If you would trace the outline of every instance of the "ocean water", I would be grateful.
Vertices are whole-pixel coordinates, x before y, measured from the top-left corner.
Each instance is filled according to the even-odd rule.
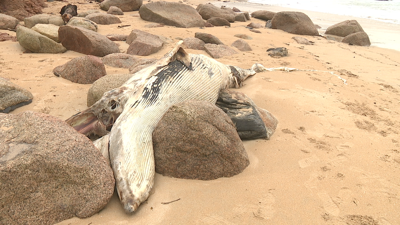
[[[304,1],[296,0],[248,0],[248,2],[279,6],[305,10],[336,14],[341,15],[351,16],[363,18],[367,18],[380,21],[389,23],[400,24],[400,0],[379,1],[375,0],[308,0]]]

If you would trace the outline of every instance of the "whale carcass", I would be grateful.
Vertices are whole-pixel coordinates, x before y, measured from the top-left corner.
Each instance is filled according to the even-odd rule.
[[[175,48],[153,64],[135,73],[125,84],[120,87],[105,93],[101,99],[88,109],[70,118],[66,121],[78,131],[87,135],[95,133],[101,136],[108,134],[94,143],[97,147],[104,150],[103,155],[109,155],[110,162],[116,181],[117,192],[126,212],[130,213],[135,211],[143,201],[147,199],[154,182],[155,167],[152,142],[152,133],[162,117],[172,105],[189,100],[201,100],[215,103],[221,90],[234,87],[240,87],[246,78],[255,74],[257,69],[262,68],[261,64],[255,64],[252,69],[246,70],[233,66],[229,66],[203,55],[188,54],[182,47],[182,41],[179,41]]]

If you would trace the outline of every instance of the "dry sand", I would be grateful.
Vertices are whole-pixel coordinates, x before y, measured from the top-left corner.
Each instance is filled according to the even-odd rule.
[[[137,11],[120,16],[123,24],[131,27],[117,28],[122,24],[108,25],[99,25],[99,33],[106,35],[111,33],[128,34],[134,29],[139,29],[172,39],[160,52],[148,57],[160,57],[172,48],[178,39],[194,36],[194,32],[207,32],[215,35],[228,45],[236,41],[235,34],[246,34],[254,38],[247,41],[254,50],[219,59],[223,63],[247,68],[257,62],[269,67],[294,67],[305,71],[283,72],[279,71],[259,73],[245,82],[245,86],[238,90],[248,95],[259,106],[270,111],[279,121],[278,128],[270,140],[244,141],[250,160],[250,165],[240,175],[210,181],[184,180],[156,175],[153,193],[134,215],[126,215],[115,194],[104,210],[87,219],[73,218],[59,223],[64,225],[73,224],[270,224],[400,224],[400,137],[400,106],[399,51],[375,47],[358,47],[327,40],[322,37],[303,36],[316,44],[312,45],[299,45],[292,39],[295,35],[272,29],[260,29],[261,34],[253,33],[244,27],[250,22],[234,22],[230,28],[221,27],[207,28],[177,28],[173,27],[145,28],[146,22],[141,20]],[[83,54],[69,51],[63,54],[26,54],[17,42],[0,42],[0,75],[31,91],[34,96],[33,102],[12,112],[14,114],[29,110],[47,113],[63,120],[86,108],[86,93],[90,86],[77,84],[53,75],[53,68]],[[287,57],[276,59],[268,56],[266,50],[272,47],[286,47],[290,53]],[[98,5],[81,0],[68,0],[78,5],[78,10],[98,9]],[[44,12],[57,14],[65,2],[51,2]],[[370,28],[382,29],[374,20],[359,19],[368,34]],[[332,18],[330,14],[318,14],[318,21],[313,21],[324,28]],[[396,31],[388,29],[386,33],[369,33],[373,43],[382,42],[375,39],[376,35],[391,37]],[[108,74],[128,73],[128,69],[107,68]],[[258,7],[235,3],[243,10],[253,11]],[[127,43],[119,42],[122,52],[128,48]],[[196,6],[202,0],[188,0],[189,4]],[[208,54],[203,51],[187,50],[192,53]],[[252,18],[252,22],[265,23]],[[162,203],[180,199],[170,204]],[[338,23],[346,19],[340,16]]]

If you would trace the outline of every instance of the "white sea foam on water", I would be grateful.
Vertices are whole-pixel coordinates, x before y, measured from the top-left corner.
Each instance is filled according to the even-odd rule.
[[[379,1],[375,0],[309,0],[305,1],[295,0],[248,0],[248,2],[279,6],[312,11],[342,15],[365,18],[368,18],[384,22],[391,23],[400,24],[400,0]]]

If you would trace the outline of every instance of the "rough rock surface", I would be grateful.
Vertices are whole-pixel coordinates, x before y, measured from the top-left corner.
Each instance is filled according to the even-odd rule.
[[[242,22],[246,22],[248,20],[246,14],[244,13],[239,13],[235,14],[235,21]]]
[[[255,11],[252,13],[251,14],[252,17],[255,18],[267,21],[272,19],[275,15],[277,13],[265,10],[257,10],[259,11]]]
[[[185,38],[183,41],[184,45],[189,49],[201,50],[205,50],[205,46],[204,48],[205,42],[197,38],[189,37],[190,38]]]
[[[248,43],[242,39],[239,39],[234,42],[233,42],[231,46],[235,47],[241,51],[252,51],[252,49]]]
[[[85,18],[90,20],[98,24],[105,25],[107,25],[121,23],[121,21],[117,16],[109,14],[103,13],[92,13],[94,14],[90,14],[87,16]]]
[[[71,50],[85,54],[97,56],[102,57],[109,54],[114,53],[118,53],[120,52],[119,48],[117,44],[111,41],[106,37],[93,31],[84,28],[66,25],[67,26],[61,26],[59,30],[59,38],[63,46],[69,50]]]
[[[221,41],[215,36],[211,34],[199,32],[196,32],[195,34],[195,38],[197,38],[205,42],[206,43],[214,44],[218,44],[219,46],[219,44],[223,45],[223,42]]]
[[[139,60],[138,57],[133,56],[133,55],[122,53],[115,53],[102,57],[102,59],[103,63],[106,65],[119,68],[128,68],[132,67],[135,63],[135,62]]]
[[[51,24],[36,24],[35,26],[31,28],[33,30],[53,40],[57,42],[59,42],[58,33],[59,26],[58,26]]]
[[[92,216],[106,206],[114,192],[114,181],[113,172],[102,155],[86,137],[78,133],[63,121],[49,115],[27,111],[18,115],[8,114],[0,114],[0,121],[1,126],[0,133],[0,180],[0,197],[1,201],[0,224],[53,224],[76,216],[82,218]]]
[[[0,112],[5,113],[7,113],[15,109],[24,105],[26,105],[32,102],[33,96],[29,91],[18,86],[14,84],[8,80],[0,77]]]
[[[124,15],[123,11],[119,8],[116,6],[111,6],[107,12],[108,14],[117,15]]]
[[[18,19],[18,20],[22,20],[26,17],[28,17],[37,14],[42,13],[42,8],[45,7],[45,0],[1,0],[0,3],[0,12],[14,17]]]
[[[130,34],[127,38],[126,42],[129,44],[129,48],[127,49],[127,53],[133,55],[147,56],[154,53],[159,51],[162,47],[164,43],[160,38],[159,36],[135,29]]]
[[[55,25],[60,26],[64,25],[64,22],[61,16],[57,15],[42,14],[38,14],[24,19],[24,23],[26,27],[31,28],[37,24],[51,24]]]
[[[106,70],[104,65],[101,59],[95,56],[91,55],[85,55],[87,56],[78,57],[73,59],[65,64],[58,66],[54,68],[53,73],[57,76],[59,76],[76,83],[85,84],[90,84],[102,77],[106,75]]]
[[[276,48],[271,48],[267,50],[269,56],[274,57],[272,58],[277,58],[284,57],[288,55],[288,51],[287,48],[283,47],[280,47]]]
[[[213,17],[216,17],[223,18],[230,22],[234,22],[235,20],[235,13],[231,10],[232,11],[221,9],[211,4],[199,4],[197,8],[196,9],[200,15],[201,15],[204,20],[207,20]]]
[[[343,43],[347,43],[352,45],[365,46],[370,46],[371,44],[369,37],[365,32],[356,32],[358,33],[353,33],[349,35],[346,36],[342,41]]]
[[[188,101],[171,107],[158,124],[153,133],[153,142],[156,168],[156,172],[166,176],[170,176],[179,178],[209,180],[216,179],[222,177],[229,177],[241,173],[249,164],[249,159],[242,143],[230,118],[220,109],[213,104],[208,102],[194,101]]]
[[[108,11],[111,6],[115,6],[119,8],[124,12],[132,11],[137,10],[142,6],[143,1],[141,0],[106,0],[100,3],[100,8],[105,11]]]
[[[213,58],[221,58],[226,56],[230,56],[237,53],[236,51],[228,46],[224,45],[209,44],[205,44],[205,49],[208,54]]]
[[[272,136],[276,129],[278,122],[276,118],[270,113],[267,110],[257,107],[253,101],[243,93],[238,92],[230,90],[225,90],[220,92],[216,105],[226,113],[231,119],[234,124],[239,135],[242,140],[250,140],[262,138],[268,139]]]
[[[271,28],[275,29],[279,29],[293,34],[304,35],[318,36],[319,34],[317,29],[314,24],[309,17],[305,14],[301,12],[296,12],[282,11],[284,12],[280,12],[276,13],[271,22]]]
[[[37,53],[62,53],[66,51],[67,49],[63,47],[60,43],[58,43],[51,39],[39,33],[28,28],[22,26],[18,26],[17,29],[16,35],[20,45],[26,49],[32,52]]]
[[[114,74],[110,75],[104,76],[94,82],[88,91],[87,100],[87,106],[89,107],[91,106],[99,100],[103,95],[106,92],[119,87],[123,84],[133,76],[132,74]]]
[[[0,31],[1,29],[6,30],[14,30],[19,23],[18,19],[14,18],[16,17],[9,16],[5,14],[0,13]]]
[[[206,21],[214,26],[226,26],[231,27],[230,22],[223,18],[216,17],[212,17]]]
[[[364,31],[360,24],[355,20],[347,20],[331,26],[327,28],[325,34],[333,35],[342,37],[346,37],[347,35],[359,32],[364,32]]]
[[[166,2],[163,1],[159,2],[153,2],[146,4],[141,7],[139,11],[140,17],[144,20],[163,24],[172,26],[188,28],[191,27],[202,27],[205,25],[203,19],[196,10],[192,7],[188,5],[180,3],[170,2]]]
[[[72,17],[66,25],[79,27],[83,28],[97,32],[98,27],[96,23],[91,20],[81,17]]]

